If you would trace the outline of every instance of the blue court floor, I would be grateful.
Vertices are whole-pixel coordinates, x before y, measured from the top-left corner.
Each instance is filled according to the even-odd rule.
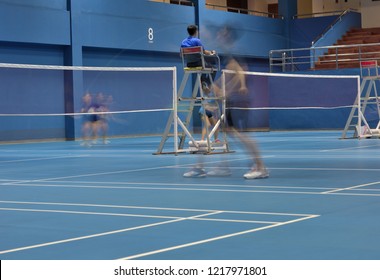
[[[248,134],[258,142],[270,174],[269,179],[245,180],[243,176],[250,164],[249,157],[239,144],[231,140],[231,146],[235,153],[201,156],[188,154],[172,155],[152,155],[157,149],[160,137],[113,139],[109,145],[97,144],[88,149],[77,142],[56,142],[0,145],[0,259],[87,259],[130,259],[203,260],[236,259],[291,260],[380,259],[380,139],[354,140],[339,140],[341,131],[319,132],[273,132]],[[198,161],[200,156],[208,171],[222,163],[229,165],[233,175],[227,177],[185,178],[181,175]]]

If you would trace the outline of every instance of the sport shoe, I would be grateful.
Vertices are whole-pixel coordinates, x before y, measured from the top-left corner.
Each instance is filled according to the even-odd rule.
[[[189,178],[199,178],[206,177],[207,175],[204,169],[202,168],[195,168],[183,174],[184,177]]]
[[[230,169],[226,168],[217,168],[208,172],[207,173],[208,176],[222,177],[226,177],[231,175],[231,173]]]
[[[247,179],[261,179],[269,177],[269,172],[265,169],[260,170],[256,169],[253,169],[248,172],[244,174],[244,178]]]
[[[202,90],[206,93],[210,93],[210,91],[211,91],[207,82],[202,82]]]
[[[93,145],[91,143],[87,141],[83,141],[80,145],[86,147],[90,147]]]

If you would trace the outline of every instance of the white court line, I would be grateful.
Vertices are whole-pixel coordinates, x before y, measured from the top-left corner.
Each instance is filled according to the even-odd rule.
[[[7,163],[16,163],[23,162],[38,161],[53,160],[57,159],[72,158],[78,158],[87,157],[90,155],[72,155],[70,156],[65,156],[47,157],[40,158],[26,159],[12,160],[4,161],[0,161],[0,164]]]
[[[380,194],[374,194],[358,193],[343,193],[338,192],[334,193],[329,193],[324,195],[328,195],[345,196],[356,196],[361,197],[359,196],[366,197],[380,197]]]
[[[0,251],[0,254],[4,254],[27,250],[49,246],[76,241],[109,235],[131,231],[140,229],[189,220],[201,220],[223,222],[240,222],[244,223],[248,222],[255,223],[270,224],[267,226],[261,227],[220,236],[180,245],[135,255],[124,258],[125,259],[133,259],[160,253],[197,245],[223,239],[250,233],[298,222],[309,219],[319,217],[319,215],[280,213],[266,213],[256,212],[212,210],[203,210],[195,209],[195,211],[207,211],[208,213],[187,217],[180,217],[173,220],[156,223],[113,231],[73,238],[38,244]],[[272,214],[280,216],[298,216],[302,218],[282,222],[250,221],[244,220],[212,219],[203,217],[225,213]],[[16,211],[47,212],[73,214],[85,214],[104,215],[105,213],[97,213],[73,211],[47,210],[31,209],[18,209],[13,208],[4,210]],[[47,203],[29,202],[28,204],[50,204],[56,205],[59,203]],[[141,216],[146,217],[151,217],[147,215],[133,215],[139,217]],[[125,216],[122,214],[114,214],[118,216]],[[64,205],[73,205],[75,204],[70,204],[64,203]],[[150,216],[153,217],[162,217],[160,216]],[[129,206],[120,206],[123,207],[131,207]],[[13,203],[9,202],[5,201],[5,203]],[[169,209],[173,210],[173,208],[165,208]],[[23,203],[21,202],[13,202],[16,203]],[[148,208],[146,207],[138,207],[141,208]],[[1,211],[5,208],[0,208]],[[113,215],[113,213],[106,213],[109,214]]]
[[[301,154],[297,155],[291,154],[287,154],[282,152],[278,152],[276,156],[273,156],[277,159],[335,159],[358,159],[358,154],[353,153],[349,155],[348,154],[340,155],[333,153],[328,154],[324,154],[308,153],[304,151],[297,151]],[[380,155],[380,151],[369,153],[371,154],[365,154],[362,150],[359,155],[361,158],[370,159],[378,159]],[[276,152],[272,150],[271,150],[270,152]]]
[[[362,146],[354,147],[340,148],[332,149],[320,150],[320,152],[326,152],[337,151],[354,150],[358,150],[364,148],[375,147],[379,147],[380,145],[380,144],[376,144],[372,145]]]
[[[150,215],[134,214],[116,213],[98,212],[76,211],[63,210],[45,209],[38,209],[22,208],[18,208],[2,207],[1,206],[0,211],[8,211],[27,212],[31,212],[52,213],[72,214],[81,215],[88,215],[109,216],[131,217],[149,218],[166,219],[179,219],[184,217],[170,216]]]
[[[311,191],[291,191],[273,190],[281,188],[281,187],[268,185],[266,186],[249,186],[249,189],[227,189],[209,188],[199,187],[202,186],[209,187],[212,185],[199,185],[195,184],[193,188],[175,187],[149,187],[144,184],[137,186],[88,186],[80,185],[76,186],[72,185],[39,184],[35,184],[26,182],[14,184],[10,183],[5,184],[8,185],[23,187],[40,187],[44,188],[49,187],[62,188],[103,189],[120,189],[129,190],[127,189],[136,190],[148,190],[171,191],[183,191],[192,192],[196,191],[209,192],[218,192],[241,193],[266,193],[289,194],[314,195],[322,195],[326,192],[315,191],[319,189],[310,187],[299,188]],[[360,194],[366,196],[380,196],[380,194]],[[218,187],[222,187],[227,185],[216,184],[212,186]],[[332,191],[337,190],[337,188],[319,188],[322,189],[329,189]],[[283,189],[293,189],[297,187],[282,187]],[[162,185],[159,183],[154,183],[151,185]],[[372,189],[364,189],[367,191],[372,191]],[[260,190],[256,190],[253,188],[260,188]],[[373,189],[373,191],[378,191],[377,189]],[[173,184],[176,185],[183,185],[181,184]],[[167,185],[169,184],[161,184],[163,185]],[[0,185],[5,185],[4,183]]]
[[[361,168],[336,168],[330,167],[332,168],[326,167],[267,167],[268,170],[293,170],[312,171],[359,171],[357,172],[370,171],[379,172],[380,168],[365,168],[367,169]],[[246,170],[246,168],[240,167],[229,167],[229,169],[240,170]],[[180,168],[184,169],[185,167],[178,166],[177,169]],[[54,181],[57,182],[59,181]],[[80,182],[82,181],[77,181]]]
[[[267,168],[270,170],[294,170],[313,171],[352,171],[356,171],[361,172],[366,171],[373,172],[371,171],[379,172],[380,170],[380,169],[370,168],[365,169],[363,168],[320,168],[322,167],[310,168],[295,167],[291,168],[289,167],[287,168],[279,168],[273,167],[275,168]]]
[[[128,217],[158,219],[179,219],[184,218],[179,216],[173,216],[151,215],[134,214],[118,213],[95,212],[75,211],[61,210],[47,209],[42,209],[20,208],[8,208],[0,207],[0,211],[9,211],[22,212],[53,213],[69,214],[82,215],[86,215],[107,216]],[[280,222],[274,221],[270,221],[248,220],[225,219],[215,218],[198,218],[187,218],[190,220],[202,221],[219,222],[242,223],[268,224],[274,224]],[[223,213],[222,211],[219,213]]]
[[[0,179],[0,182],[19,182],[23,180],[6,179]]]
[[[322,192],[304,191],[305,192],[297,191],[282,191],[268,190],[272,186],[265,186],[267,187],[262,186],[263,190],[243,189],[242,190],[236,189],[227,189],[207,188],[195,187],[196,185],[192,188],[176,187],[148,187],[143,185],[139,186],[74,186],[70,185],[68,186],[48,184],[43,185],[39,184],[34,184],[24,183],[15,185],[11,183],[7,185],[22,186],[29,186],[46,187],[67,188],[100,189],[118,189],[151,190],[174,191],[186,191],[190,192],[193,191],[216,192],[223,192],[246,193],[272,193],[295,194],[319,194]],[[214,186],[222,186],[219,184]],[[181,185],[180,183],[175,185]]]
[[[69,203],[55,202],[41,202],[27,201],[29,202],[23,201],[7,201],[1,200],[0,203],[11,204],[37,205],[65,206],[89,207],[108,208],[134,209],[155,210],[173,211],[192,212],[203,212],[201,213],[207,212],[214,213],[218,212],[222,213],[243,214],[250,214],[255,215],[253,214],[263,215],[294,216],[298,216],[303,217],[313,215],[311,214],[300,214],[272,212],[263,212],[241,211],[226,210],[214,209],[201,209],[179,208],[156,207],[140,206],[120,205],[98,204]]]
[[[197,184],[181,183],[161,183],[139,182],[78,182],[66,181],[68,182],[61,181],[30,183],[26,181],[21,181],[16,184],[12,182],[8,183],[10,185],[17,187],[17,186],[28,187],[40,187],[44,188],[47,187],[68,188],[111,189],[162,189],[173,190],[184,187],[192,187],[196,188],[205,187],[219,187],[249,189],[287,189],[328,190],[332,190],[337,189],[332,187],[288,186],[262,185],[249,185],[227,184],[211,184],[201,183]],[[158,188],[161,186],[177,186],[177,188]],[[145,187],[148,186],[154,186],[157,188],[151,187]],[[3,183],[2,185],[7,185],[7,183]]]
[[[30,181],[26,180],[9,180],[8,182],[4,182],[0,183],[1,186],[17,186],[19,184],[25,184]],[[5,181],[7,180],[2,180]]]
[[[277,224],[270,225],[263,227],[247,230],[234,233],[215,237],[184,244],[179,245],[148,252],[142,253],[121,258],[119,259],[126,260],[136,259],[140,258],[166,252],[180,249],[197,245],[208,243],[215,241],[229,238],[247,234],[264,230],[273,228],[290,224],[303,221],[309,219],[319,217],[319,215],[312,215],[310,216],[301,218],[289,221],[277,223]]]
[[[183,221],[188,220],[192,218],[196,218],[201,217],[217,214],[220,212],[215,212],[213,213],[208,213],[194,216],[190,217],[186,217],[173,220],[155,223],[139,226],[112,231],[105,232],[96,234],[72,238],[60,240],[28,246],[21,247],[2,251],[0,251],[0,254],[4,254],[27,250],[44,247],[60,244],[77,241],[82,240],[99,237],[110,235],[127,232],[146,228],[160,226],[166,224],[174,223]]]
[[[25,180],[22,182],[38,182],[56,180],[64,179],[79,178],[83,177],[100,176],[117,174],[128,173],[147,171],[163,169],[174,168],[178,168],[179,165],[167,165],[169,166],[160,166],[156,167],[144,168],[125,170],[114,171],[104,172],[93,173],[77,175],[65,176],[59,177],[45,178],[29,180]],[[251,159],[251,157],[242,157],[244,158],[232,159],[226,159],[214,161],[206,161],[203,163],[207,164],[223,162],[227,162],[240,161],[244,160]],[[185,167],[188,166],[194,166],[194,163],[188,163],[190,164],[186,164],[180,165]]]
[[[75,184],[80,184],[77,186],[87,186],[83,184],[92,184],[96,188],[96,184],[107,185],[106,187],[113,187],[111,185],[144,185],[159,186],[163,185],[168,186],[176,186],[180,185],[182,186],[197,187],[201,186],[212,187],[219,187],[242,188],[246,188],[251,189],[249,188],[278,189],[300,189],[323,190],[335,190],[338,188],[328,187],[306,186],[290,186],[268,185],[249,185],[227,184],[214,184],[200,183],[196,184],[184,183],[161,183],[139,182],[105,182],[97,181],[99,182],[89,181],[55,181],[51,183],[61,183],[64,185],[56,184],[49,184],[48,186],[66,187],[69,183],[70,185]],[[376,189],[361,189],[368,191],[380,191],[380,188]],[[39,184],[35,184],[35,186],[39,186],[43,187],[47,185]],[[377,170],[370,170],[373,171],[379,171]],[[27,186],[30,184],[24,184]],[[24,186],[22,183],[21,186]]]
[[[24,182],[42,182],[47,181],[64,179],[79,178],[83,177],[100,176],[117,174],[128,173],[138,172],[156,170],[169,168],[176,167],[174,166],[162,166],[160,167],[143,168],[139,169],[125,170],[113,171],[105,172],[93,173],[76,175],[57,177],[50,178],[46,178],[27,180],[22,181]],[[192,165],[194,164],[190,164],[188,165]]]
[[[353,186],[345,188],[337,188],[333,190],[323,192],[322,194],[332,194],[338,192],[350,190],[354,190],[359,188],[367,186],[380,184],[380,181],[376,181],[378,182],[375,182],[364,184]]]

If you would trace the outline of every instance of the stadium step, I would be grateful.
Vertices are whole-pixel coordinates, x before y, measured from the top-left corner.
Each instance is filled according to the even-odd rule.
[[[349,31],[333,45],[338,47],[330,48],[325,54],[318,59],[314,66],[315,70],[347,68],[360,68],[360,59],[373,60],[377,60],[380,64],[380,27],[378,28],[356,28]],[[370,45],[378,43],[379,45]],[[366,44],[369,44],[367,47]]]

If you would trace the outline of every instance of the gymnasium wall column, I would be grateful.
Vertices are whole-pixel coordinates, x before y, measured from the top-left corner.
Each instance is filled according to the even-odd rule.
[[[297,14],[297,0],[279,0],[278,4],[279,14],[283,16],[285,21],[284,33],[283,33],[287,43],[287,48],[291,48],[290,27],[292,19],[293,21],[293,16]]]
[[[70,31],[71,43],[68,47],[65,54],[65,66],[83,66],[83,55],[82,51],[81,28],[81,0],[67,0],[67,6],[70,13]],[[65,112],[71,114],[71,113],[80,112],[81,106],[81,102],[84,91],[83,84],[83,75],[82,71],[65,71]],[[76,123],[80,124],[80,122],[75,120],[72,116],[67,116],[65,120],[65,131],[67,140],[74,140],[80,136],[81,138],[80,125],[77,127]]]

